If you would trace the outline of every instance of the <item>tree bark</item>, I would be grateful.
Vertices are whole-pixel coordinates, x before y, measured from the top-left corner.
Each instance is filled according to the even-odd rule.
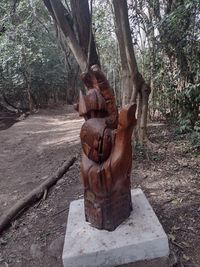
[[[71,6],[73,18],[71,16],[68,11],[65,7],[60,0],[43,0],[44,3],[55,22],[59,27],[62,31],[66,39],[66,42],[73,54],[82,72],[86,71],[91,65],[96,64],[100,65],[96,49],[96,47],[92,33],[91,17],[89,11],[88,0],[71,0]],[[76,30],[76,35],[74,29],[74,25]]]
[[[94,40],[94,37],[92,33],[92,20],[89,8],[88,1],[89,0],[70,0],[73,19],[74,24],[77,34],[77,39],[79,40],[79,44],[82,48],[86,56],[90,55],[89,56],[88,61],[88,68],[93,65],[96,64],[100,66],[99,58],[98,57],[96,47]]]
[[[126,56],[126,52],[124,39],[122,26],[120,16],[120,10],[118,6],[118,3],[114,1],[115,3],[114,7],[115,19],[115,25],[116,35],[118,40],[119,48],[121,63],[121,89],[122,101],[122,105],[123,107],[130,103],[131,94],[132,92],[133,82],[128,64]]]
[[[148,141],[147,134],[147,126],[148,108],[148,102],[150,91],[150,90],[146,84],[143,84],[142,89],[141,87],[142,103],[142,107],[141,118],[139,130],[138,134],[139,138],[139,142],[143,145],[146,145]]]
[[[51,176],[40,185],[29,193],[29,194],[22,199],[20,200],[4,214],[0,217],[0,234],[4,231],[7,226],[11,223],[13,219],[15,219],[17,215],[25,209],[40,199],[41,199],[45,191],[47,190],[57,182],[73,164],[75,162],[76,158],[74,157],[67,162],[66,162],[60,167],[56,173]]]
[[[32,112],[33,110],[34,105],[33,103],[33,99],[31,93],[31,70],[29,69],[25,75],[26,75],[26,81],[27,91],[29,106],[29,111]]]
[[[87,58],[84,52],[79,44],[77,40],[73,29],[67,16],[68,12],[67,10],[60,0],[43,0],[46,7],[57,25],[59,26],[63,33],[66,39],[66,41],[80,67],[81,71],[85,71],[87,66]]]
[[[118,43],[119,43],[120,53],[123,71],[127,74],[127,65],[128,69],[132,82],[132,94],[130,100],[129,98],[129,103],[136,103],[137,101],[138,93],[142,94],[141,95],[141,100],[138,102],[142,105],[139,108],[138,106],[140,118],[138,128],[139,141],[142,145],[146,142],[147,122],[148,103],[148,99],[150,92],[150,87],[146,83],[144,79],[138,70],[138,68],[133,47],[131,35],[130,26],[128,18],[128,12],[127,1],[123,0],[114,0],[112,1],[114,9]],[[127,83],[122,86],[128,86],[128,83]],[[127,92],[127,88],[125,88],[125,92]]]

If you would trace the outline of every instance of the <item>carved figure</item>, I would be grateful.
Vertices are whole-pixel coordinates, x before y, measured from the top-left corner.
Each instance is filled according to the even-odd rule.
[[[84,187],[84,200],[86,221],[90,222],[92,226],[101,229],[112,231],[127,218],[128,218],[132,209],[130,186],[130,175],[132,163],[132,155],[131,138],[134,126],[136,123],[135,115],[136,106],[135,104],[121,110],[118,115],[118,110],[108,82],[106,78],[98,66],[94,64],[88,73],[82,73],[81,77],[88,90],[87,94],[83,95],[81,91],[79,102],[76,106],[79,115],[85,117],[85,122],[82,127],[80,134],[82,149],[81,176]]]

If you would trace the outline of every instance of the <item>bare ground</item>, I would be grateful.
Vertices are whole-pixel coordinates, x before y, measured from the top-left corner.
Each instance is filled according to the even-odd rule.
[[[55,171],[56,171],[62,162],[77,154],[78,160],[57,184],[48,193],[47,199],[40,202],[28,210],[20,217],[12,225],[0,238],[0,267],[33,267],[62,267],[61,257],[69,205],[70,201],[82,197],[82,187],[79,180],[79,167],[80,155],[79,132],[82,121],[75,113],[70,113],[68,108],[61,109],[41,111],[37,114],[29,116],[26,120],[17,123],[5,130],[0,131],[0,215],[22,197],[34,188]],[[178,139],[174,133],[174,129],[166,125],[156,123],[149,126],[150,139],[160,147],[149,152],[149,160],[146,159],[142,150],[138,148],[133,162],[132,181],[132,186],[142,188],[152,205],[170,239],[171,252],[178,261],[176,266],[182,267],[186,266],[200,267],[200,188],[199,184],[200,160],[192,151],[186,139]]]

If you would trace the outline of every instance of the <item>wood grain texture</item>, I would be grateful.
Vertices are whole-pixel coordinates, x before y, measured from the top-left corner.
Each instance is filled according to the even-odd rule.
[[[128,217],[132,209],[130,189],[130,175],[132,164],[132,151],[131,140],[133,129],[136,123],[135,115],[136,105],[130,105],[118,112],[114,97],[109,84],[105,76],[98,66],[94,64],[88,73],[83,73],[81,77],[88,90],[87,95],[80,94],[80,98],[76,108],[80,115],[86,119],[81,129],[80,135],[82,148],[81,176],[84,187],[85,216],[87,221],[93,226],[99,229],[104,229],[112,231]]]

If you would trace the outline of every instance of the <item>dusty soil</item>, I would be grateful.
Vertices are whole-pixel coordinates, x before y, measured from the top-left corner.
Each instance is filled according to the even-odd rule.
[[[83,197],[82,188],[79,179],[80,145],[79,140],[79,131],[82,121],[76,114],[71,112],[71,108],[66,107],[61,109],[51,110],[44,110],[23,120],[0,132],[0,215],[22,197],[56,171],[63,162],[76,154],[78,160],[63,177],[48,193],[47,199],[43,200],[24,212],[22,216],[15,221],[10,228],[5,231],[0,238],[0,266],[19,267],[49,267],[62,267],[61,257],[69,205],[70,201]],[[160,146],[148,152],[149,160],[144,152],[138,147],[134,157],[132,176],[132,186],[142,188],[152,205],[170,239],[170,248],[174,259],[179,267],[190,266],[200,266],[200,188],[199,184],[200,160],[192,150],[187,140],[176,136],[173,128],[164,124],[156,123],[149,126],[150,140]]]

